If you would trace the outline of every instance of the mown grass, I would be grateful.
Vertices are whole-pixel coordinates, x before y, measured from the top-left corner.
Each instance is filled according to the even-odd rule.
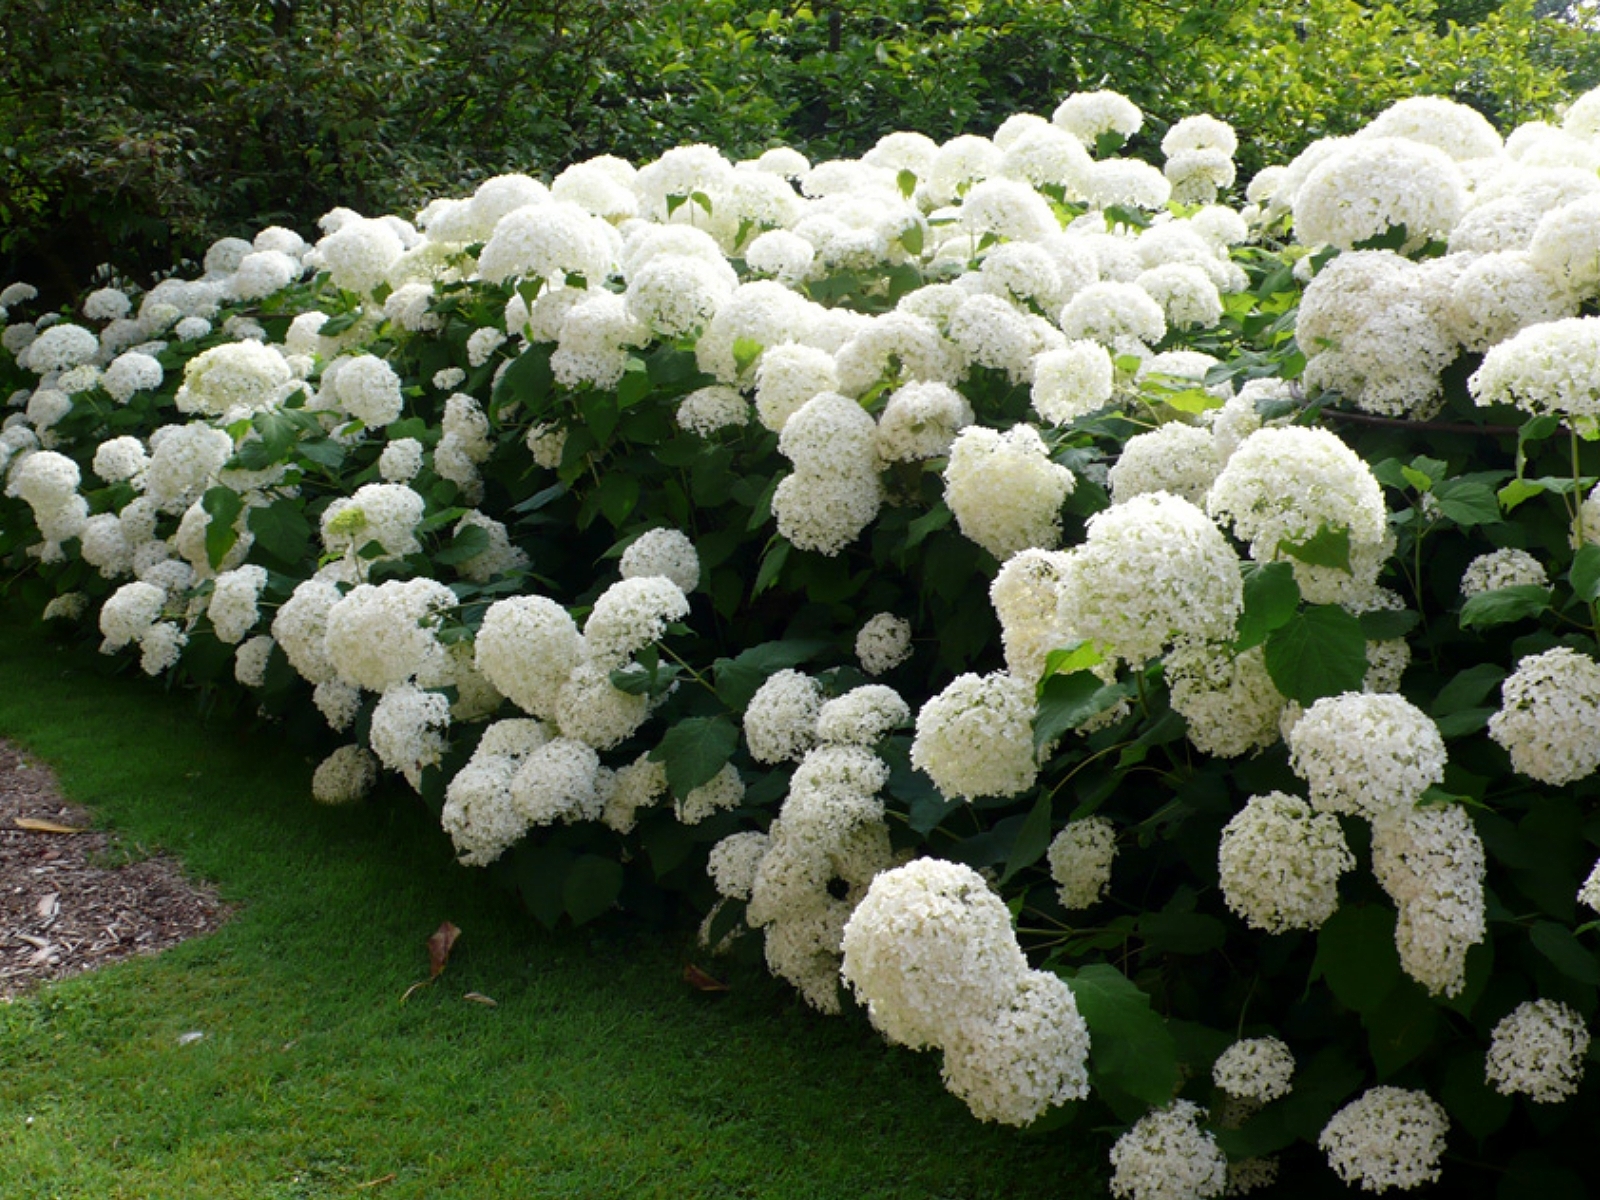
[[[0,1197],[197,1198],[361,1197],[493,1200],[498,1197],[1054,1198],[1104,1195],[1102,1140],[1081,1126],[1038,1134],[980,1125],[940,1087],[936,1057],[887,1047],[859,1016],[819,1018],[757,968],[715,968],[733,984],[727,995],[699,994],[680,980],[693,951],[683,932],[645,934],[621,924],[548,934],[451,856],[447,840],[402,792],[350,810],[323,810],[308,800],[309,764],[271,734],[198,718],[192,697],[166,695],[143,678],[111,677],[97,656],[61,651],[13,616],[0,619],[0,731],[55,766],[65,790],[131,843],[170,850],[239,907],[224,930],[164,953],[58,983],[0,1009]],[[445,919],[464,931],[443,976],[401,1001],[408,987],[428,975],[424,940]],[[495,1008],[463,999],[471,991],[494,998]]]

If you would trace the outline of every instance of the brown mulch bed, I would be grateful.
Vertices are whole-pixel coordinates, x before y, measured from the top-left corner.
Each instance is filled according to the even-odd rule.
[[[43,982],[97,968],[135,955],[153,953],[218,927],[230,913],[212,890],[187,880],[174,860],[163,855],[146,856],[107,832],[91,829],[91,814],[63,799],[50,770],[0,740],[0,1000],[7,1000]]]

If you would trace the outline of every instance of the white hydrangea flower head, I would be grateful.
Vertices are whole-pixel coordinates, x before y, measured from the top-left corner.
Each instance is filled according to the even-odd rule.
[[[322,268],[326,269],[332,282],[339,288],[363,294],[369,293],[386,280],[389,270],[406,248],[398,232],[384,220],[357,218],[342,223],[316,243],[315,252]]]
[[[238,646],[234,656],[234,679],[243,686],[254,689],[264,686],[269,659],[276,643],[269,635],[258,635],[245,640]]]
[[[289,599],[279,607],[271,626],[272,635],[283,650],[292,667],[308,682],[318,684],[332,680],[336,672],[324,646],[328,613],[341,598],[341,592],[333,583],[314,577],[298,583]]]
[[[260,566],[250,565],[217,574],[206,610],[218,640],[230,645],[238,644],[259,620],[258,600],[267,580],[267,571]]]
[[[620,558],[620,574],[623,579],[663,575],[687,595],[698,587],[701,574],[701,566],[693,542],[681,531],[669,528],[656,528],[647,531],[632,542]]]
[[[376,692],[386,692],[438,666],[445,649],[434,636],[433,629],[443,614],[459,603],[449,587],[430,579],[420,578],[402,581],[391,580],[378,585],[358,585],[328,608],[323,649],[343,681]]]
[[[226,293],[231,299],[249,302],[266,298],[295,282],[303,272],[302,264],[298,259],[275,249],[255,250],[244,256],[236,269],[224,282]]]
[[[1134,282],[1161,307],[1168,328],[1184,330],[1206,328],[1215,325],[1223,316],[1223,303],[1217,286],[1202,268],[1188,263],[1166,263],[1139,273]]]
[[[575,387],[587,383],[602,389],[614,387],[623,376],[629,359],[628,348],[645,344],[649,331],[630,315],[622,297],[605,290],[585,292],[583,299],[566,311],[560,323],[556,350],[551,358],[551,366],[557,382],[566,387]]]
[[[1591,1039],[1583,1015],[1562,1001],[1542,999],[1523,1002],[1494,1026],[1485,1062],[1485,1081],[1502,1094],[1524,1094],[1539,1104],[1559,1103],[1575,1095],[1585,1070],[1585,1060]]]
[[[450,725],[449,702],[443,694],[424,691],[410,684],[403,684],[391,688],[382,695],[372,713],[369,741],[372,751],[386,768],[400,772],[414,790],[421,791],[422,771],[441,762],[446,748],[446,731]]]
[[[911,462],[940,457],[947,453],[956,436],[975,421],[974,411],[966,397],[947,384],[935,382],[910,382],[891,393],[879,419],[876,432],[877,455],[886,462]]]
[[[697,825],[717,813],[737,808],[744,798],[745,785],[736,767],[730,763],[724,765],[711,780],[691,790],[683,797],[675,800],[675,813],[681,824]]]
[[[280,400],[283,386],[291,381],[292,373],[282,354],[276,349],[251,340],[215,346],[190,359],[184,370],[184,380],[174,400],[178,411],[216,417],[253,412],[273,407]]]
[[[1356,134],[1357,138],[1396,137],[1431,145],[1441,150],[1457,161],[1490,158],[1500,155],[1504,147],[1501,137],[1483,115],[1470,107],[1442,97],[1430,96],[1415,96],[1398,100]]]
[[[1049,204],[1030,184],[1021,180],[995,177],[975,183],[964,195],[960,208],[960,223],[969,233],[980,236],[991,234],[1009,241],[1038,241],[1060,231],[1061,226]]]
[[[1021,1127],[1031,1124],[1051,1108],[1089,1095],[1087,1065],[1090,1035],[1068,983],[1048,971],[1030,971],[1019,979],[1011,996],[988,1023],[966,1025],[944,1043],[943,1076],[947,1089],[964,1101],[977,1119]]]
[[[510,802],[528,826],[599,819],[604,807],[604,799],[598,787],[600,764],[594,748],[573,739],[558,736],[526,756],[510,783]]]
[[[651,258],[630,275],[625,297],[631,315],[661,337],[674,338],[695,334],[704,327],[738,287],[739,279],[725,260],[715,261],[699,255],[660,254]]]
[[[640,728],[649,715],[649,698],[642,694],[635,695],[618,690],[610,681],[610,668],[588,660],[575,668],[558,693],[555,705],[555,722],[563,736],[584,742],[598,750],[609,750],[619,745]]]
[[[1550,413],[1592,425],[1600,412],[1600,317],[1574,317],[1531,326],[1489,349],[1477,371],[1468,379],[1468,386],[1477,404],[1509,403],[1534,416]]]
[[[700,437],[708,437],[724,429],[736,429],[748,424],[751,414],[751,406],[737,389],[726,385],[717,384],[692,391],[681,400],[676,411],[675,418],[679,427]]]
[[[1486,253],[1468,265],[1453,282],[1446,314],[1451,333],[1468,351],[1483,352],[1530,327],[1573,317],[1576,310],[1573,300],[1550,275],[1538,269],[1527,254],[1517,251]]]
[[[1133,282],[1104,279],[1082,288],[1065,305],[1059,319],[1061,330],[1072,340],[1088,339],[1106,346],[1117,346],[1129,339],[1152,346],[1166,335],[1166,318],[1161,306],[1150,294]]]
[[[539,596],[518,596],[495,602],[487,611],[476,638],[475,666],[496,688],[523,711],[553,721],[560,690],[584,656],[584,639],[566,609],[552,600]]]
[[[771,502],[779,533],[799,548],[833,556],[854,540],[876,516],[882,499],[882,484],[877,472],[876,423],[856,402],[837,393],[823,392],[806,402],[783,426],[778,449],[795,464],[795,471],[780,482]]]
[[[1541,214],[1526,247],[1532,265],[1555,280],[1569,294],[1584,297],[1593,296],[1600,287],[1600,229],[1595,225],[1600,214],[1600,194],[1589,194]]]
[[[1577,896],[1578,902],[1585,905],[1595,911],[1600,912],[1600,862],[1597,862],[1581,886]]]
[[[1221,1195],[1227,1183],[1227,1161],[1212,1134],[1199,1127],[1205,1111],[1192,1102],[1180,1099],[1146,1114],[1118,1139],[1109,1154],[1113,1170],[1110,1186],[1112,1196],[1134,1200],[1197,1200]]]
[[[1033,365],[1032,403],[1039,416],[1051,424],[1062,425],[1099,410],[1111,401],[1114,389],[1115,369],[1109,351],[1095,340],[1077,340],[1059,348],[1045,351],[1036,356]]]
[[[70,622],[77,622],[86,614],[90,606],[88,594],[81,592],[68,592],[54,597],[47,603],[41,614],[41,619],[48,622],[58,620]]]
[[[638,216],[639,198],[632,186],[637,170],[630,162],[612,155],[603,155],[567,166],[550,184],[550,196],[555,199],[572,203],[598,217],[615,222]]]
[[[746,708],[743,723],[747,746],[753,759],[758,763],[771,764],[802,759],[815,743],[817,718],[823,703],[821,688],[817,681],[796,670],[788,669],[773,674],[757,689]]]
[[[136,350],[128,350],[118,355],[108,366],[100,380],[100,384],[111,398],[119,403],[127,403],[136,392],[153,390],[161,385],[165,376],[164,370],[158,360],[149,354]]]
[[[175,622],[163,621],[151,625],[140,638],[141,656],[140,664],[144,674],[156,677],[175,665],[187,641],[187,635]]]
[[[636,827],[638,810],[651,805],[667,791],[667,784],[664,764],[650,760],[648,751],[642,753],[631,763],[614,772],[601,817],[608,828],[624,835]]]
[[[349,744],[337,748],[318,765],[312,777],[312,797],[319,803],[332,806],[348,805],[358,802],[368,794],[376,782],[378,763],[373,754],[360,745]]]
[[[1052,113],[1051,122],[1070,133],[1086,146],[1093,147],[1101,134],[1114,133],[1126,139],[1137,133],[1143,124],[1143,114],[1135,103],[1116,91],[1097,91],[1073,93],[1064,98]]]
[[[870,676],[883,675],[910,659],[912,630],[909,622],[891,613],[877,613],[866,621],[859,630],[855,642],[855,653],[863,671]]]
[[[1411,808],[1429,786],[1442,782],[1446,755],[1443,740],[1433,720],[1399,694],[1346,693],[1317,700],[1303,715],[1288,736],[1291,768],[1308,784],[1312,806],[1321,812],[1357,815],[1370,819]]]
[[[849,397],[861,396],[881,382],[927,381],[953,383],[958,372],[957,357],[951,345],[933,322],[910,311],[898,309],[875,317],[865,323],[838,348],[835,359],[840,391]]]
[[[1373,822],[1373,873],[1398,907],[1396,942],[1402,968],[1433,995],[1456,996],[1465,988],[1466,953],[1487,936],[1484,891],[1485,853],[1467,810],[1459,806],[1421,808],[1385,814]]]
[[[1011,556],[1001,567],[990,587],[990,600],[1001,625],[1003,647],[1008,671],[1018,678],[1036,684],[1043,675],[1049,653],[1080,638],[1072,626],[1062,619],[1061,603],[1070,561],[1069,552],[1028,549]]]
[[[1368,137],[1351,139],[1311,170],[1293,196],[1295,235],[1306,245],[1330,244],[1346,251],[1401,225],[1407,230],[1407,248],[1419,247],[1430,239],[1445,239],[1466,209],[1468,197],[1463,176],[1449,155],[1435,147],[1405,138]]]
[[[1066,909],[1080,909],[1090,907],[1104,897],[1110,883],[1112,867],[1116,852],[1116,830],[1111,821],[1101,816],[1090,816],[1070,822],[1057,832],[1048,848],[1047,859],[1060,902]]]
[[[1512,767],[1520,774],[1555,787],[1589,777],[1600,765],[1600,665],[1588,656],[1564,646],[1520,659],[1514,672],[1501,683],[1501,708],[1488,719],[1489,737],[1510,753]]]
[[[1477,556],[1464,569],[1459,587],[1462,597],[1467,598],[1486,592],[1514,586],[1548,586],[1550,581],[1547,570],[1539,560],[1525,550],[1507,547]]]
[[[1373,1087],[1335,1113],[1322,1130],[1317,1143],[1342,1181],[1369,1191],[1382,1191],[1391,1188],[1409,1189],[1437,1181],[1450,1122],[1446,1110],[1423,1091],[1382,1085]]]
[[[1006,127],[1019,118],[1033,114],[1018,114],[996,131],[994,142],[1003,152],[998,173],[1002,177],[1024,181],[1037,188],[1060,187],[1068,199],[1082,199],[1087,193],[1094,163],[1081,140],[1065,130],[1034,117],[1035,124],[1019,127],[1013,137]]]
[[[357,553],[370,543],[377,543],[384,557],[400,557],[420,550],[415,530],[423,517],[425,502],[422,496],[403,484],[374,483],[362,485],[351,496],[337,498],[325,509],[321,519],[321,533],[325,551],[330,554]]]
[[[696,342],[696,358],[700,369],[725,384],[736,385],[741,382],[740,357],[736,355],[736,347],[745,342],[764,350],[787,342],[804,341],[815,316],[811,302],[776,280],[758,280],[742,284],[717,311]],[[762,356],[758,354],[744,369],[751,372],[758,367]]]
[[[1007,1002],[1029,969],[1012,930],[1009,910],[976,871],[964,865],[924,858],[877,875],[844,929],[842,977],[866,1006],[872,1022],[889,1040],[915,1048],[942,1045],[976,1015],[980,1020]]]
[[[418,439],[408,437],[390,441],[381,452],[378,465],[380,475],[385,482],[405,484],[413,480],[423,466],[423,445]]]
[[[324,375],[324,391],[330,390],[344,411],[370,429],[382,428],[399,419],[403,411],[404,404],[400,377],[386,361],[370,354],[363,354],[339,360]]]
[[[591,661],[608,669],[621,667],[638,651],[660,639],[665,633],[668,624],[688,616],[689,603],[682,589],[668,577],[658,575],[624,578],[607,589],[596,601],[584,626],[584,639],[587,655]]]
[[[1338,907],[1338,878],[1356,865],[1336,817],[1327,813],[1315,813],[1304,800],[1277,791],[1254,797],[1225,826],[1218,850],[1221,885],[1227,906],[1251,927],[1269,933],[1319,928]]]
[[[1231,1045],[1213,1062],[1212,1079],[1218,1087],[1235,1098],[1264,1104],[1290,1094],[1295,1066],[1294,1055],[1287,1044],[1275,1037],[1240,1039]]]
[[[488,865],[525,834],[530,824],[511,802],[511,782],[527,756],[550,741],[550,733],[540,722],[524,719],[514,719],[489,726],[468,764],[453,777],[447,789],[441,824],[453,841],[459,860],[466,865]]]
[[[104,640],[100,646],[101,653],[110,653],[142,638],[146,631],[159,620],[167,602],[167,595],[164,589],[143,581],[135,581],[123,585],[103,603],[99,616],[99,628]]]
[[[728,835],[713,846],[708,857],[707,870],[719,894],[729,899],[748,900],[760,861],[770,848],[771,840],[768,834],[758,831],[746,831]]]
[[[554,201],[521,206],[501,217],[479,256],[478,273],[488,283],[499,283],[514,278],[539,278],[551,284],[563,284],[569,275],[582,277],[591,287],[599,287],[615,269],[621,246],[619,237],[610,225],[574,204]]]
[[[927,773],[944,796],[954,798],[1019,795],[1032,787],[1037,776],[1032,727],[1035,704],[1033,685],[1004,672],[982,676],[964,673],[924,704],[916,719],[916,733],[911,750],[911,764]]]
[[[1173,709],[1185,717],[1187,739],[1201,752],[1222,757],[1238,757],[1274,745],[1280,738],[1279,724],[1286,702],[1267,670],[1263,649],[1259,645],[1237,655],[1219,647],[1183,646],[1168,655],[1164,664]]]
[[[53,372],[63,372],[92,361],[100,354],[100,341],[92,331],[70,322],[60,322],[41,330],[18,357],[18,364],[43,377]]]
[[[1243,601],[1243,581],[1238,556],[1216,525],[1194,504],[1163,492],[1143,494],[1096,514],[1088,521],[1086,540],[1073,550],[1063,579],[1062,618],[1082,637],[1093,641],[1107,654],[1138,664],[1184,641],[1227,642],[1232,636]]]
[[[762,355],[755,373],[755,405],[758,418],[763,426],[773,432],[781,432],[789,418],[816,395],[837,390],[838,380],[833,355],[816,347],[793,342],[785,342],[768,348]]]
[[[1117,462],[1109,471],[1113,502],[1121,503],[1136,496],[1156,492],[1165,492],[1197,505],[1202,504],[1223,463],[1209,430],[1174,420],[1128,439]]]
[[[823,744],[872,746],[893,730],[910,722],[911,712],[905,701],[894,689],[882,685],[872,684],[855,688],[823,704],[817,716],[816,737]]]
[[[790,231],[781,229],[762,232],[750,242],[745,251],[745,259],[748,269],[760,275],[774,276],[778,282],[789,286],[811,276],[816,253],[815,248],[810,241]]]
[[[1173,186],[1173,199],[1186,204],[1206,203],[1214,199],[1217,191],[1232,186],[1236,174],[1233,159],[1238,143],[1237,135],[1227,123],[1207,114],[1201,114],[1181,119],[1172,125],[1162,139],[1161,147],[1165,158],[1164,173]]]
[[[1076,485],[1071,470],[1050,461],[1046,445],[1033,426],[1019,425],[1004,433],[974,425],[962,431],[953,441],[945,474],[945,497],[962,533],[1002,562],[1018,551],[1032,547],[1055,548],[1061,535],[1061,506]]]

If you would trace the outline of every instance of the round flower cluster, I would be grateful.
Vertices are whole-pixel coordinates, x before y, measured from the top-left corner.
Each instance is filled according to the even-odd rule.
[[[1264,1104],[1289,1094],[1295,1065],[1294,1055],[1286,1043],[1275,1037],[1240,1039],[1231,1045],[1214,1061],[1212,1074],[1215,1084],[1229,1095],[1239,1099]]]
[[[1143,114],[1134,102],[1117,92],[1103,90],[1099,91],[1073,93],[1062,100],[1052,114],[1052,123],[1070,133],[1086,146],[1094,146],[1102,135],[1115,134],[1125,139],[1137,134],[1143,123]]]
[[[924,704],[916,719],[916,732],[911,751],[911,764],[927,773],[941,793],[952,799],[1018,795],[1034,785],[1038,768],[1033,744],[1034,687],[1010,674],[1003,672],[983,676],[962,674]]]
[[[737,808],[744,798],[745,786],[736,768],[731,764],[726,764],[710,781],[692,789],[675,803],[675,815],[683,825],[696,825],[717,813]]]
[[[373,483],[361,486],[350,496],[337,498],[324,510],[321,521],[321,533],[325,551],[330,554],[358,554],[371,544],[377,544],[383,557],[400,557],[420,550],[416,530],[423,517],[426,505],[423,497],[405,484]],[[147,480],[155,467],[147,469]]]
[[[1374,817],[1411,808],[1427,787],[1442,782],[1446,755],[1443,740],[1434,722],[1402,696],[1391,694],[1348,693],[1315,701],[1288,734],[1291,767],[1309,786],[1311,804],[1319,811]]]
[[[1015,939],[1006,905],[971,867],[937,860],[920,859],[878,875],[843,929],[841,974],[865,1005],[873,1022],[889,1039],[909,1046],[943,1048],[946,1084],[982,1119],[1025,1126],[1052,1106],[1087,1095],[1088,1031],[1070,989],[1057,976],[1030,970]]]
[[[1118,460],[1109,473],[1113,502],[1119,504],[1135,496],[1155,492],[1166,492],[1195,504],[1201,504],[1223,464],[1210,432],[1203,428],[1178,422],[1169,422],[1150,432],[1133,436],[1124,445]]]
[[[376,692],[385,692],[436,666],[444,652],[432,630],[442,614],[456,606],[457,598],[447,586],[425,577],[405,581],[391,580],[378,585],[359,584],[328,608],[323,648],[339,676],[347,683]]]
[[[796,670],[782,670],[769,677],[753,695],[745,711],[743,723],[746,740],[751,756],[757,763],[772,764],[802,758],[815,743],[817,719],[823,702],[820,684]]]
[[[100,384],[111,398],[119,403],[126,403],[136,392],[152,390],[161,386],[166,374],[158,359],[141,351],[129,350],[117,356],[109,365],[100,379]]]
[[[1591,775],[1600,765],[1600,665],[1588,656],[1564,646],[1520,659],[1514,672],[1501,685],[1502,704],[1488,722],[1489,737],[1509,752],[1513,770],[1538,781],[1560,787]]]
[[[699,583],[702,568],[693,542],[678,529],[656,528],[647,531],[632,542],[622,554],[619,565],[621,577],[627,579],[651,576],[664,576],[686,594],[694,591]]]
[[[951,446],[945,474],[945,498],[962,533],[1002,562],[1018,551],[1032,547],[1054,548],[1061,535],[1061,506],[1076,484],[1071,470],[1050,461],[1048,450],[1038,432],[1029,425],[1017,425],[1005,433],[974,425],[960,432]]]
[[[460,861],[467,865],[486,865],[496,859],[528,829],[529,819],[511,803],[511,782],[527,758],[551,740],[551,734],[540,721],[516,717],[489,725],[469,762],[453,776],[447,788],[445,805],[441,818],[442,826],[451,837]]]
[[[1494,1026],[1485,1062],[1485,1080],[1501,1094],[1526,1094],[1536,1103],[1558,1103],[1575,1095],[1583,1075],[1590,1037],[1583,1015],[1566,1003],[1543,999],[1523,1002]]]
[[[1278,791],[1252,797],[1223,829],[1218,856],[1221,886],[1227,906],[1253,928],[1271,933],[1320,927],[1338,907],[1338,879],[1356,865],[1336,817],[1328,813],[1315,813],[1304,800]]]
[[[336,806],[355,803],[364,797],[372,788],[376,781],[378,764],[373,754],[359,745],[344,745],[335,750],[324,759],[315,770],[312,781],[312,796],[318,803]]]
[[[676,418],[679,427],[702,437],[707,437],[725,428],[738,428],[748,423],[751,412],[750,406],[736,388],[718,384],[695,390],[683,398],[677,409]]]
[[[855,652],[863,671],[870,676],[882,675],[907,661],[911,655],[911,627],[908,621],[889,613],[878,613],[867,620],[858,632],[855,642]]]
[[[748,901],[759,863],[770,847],[771,840],[768,834],[758,831],[745,831],[728,835],[713,846],[708,857],[707,870],[719,894],[726,898]]]
[[[1105,817],[1091,816],[1070,822],[1055,835],[1049,846],[1047,859],[1060,903],[1067,909],[1086,908],[1101,900],[1109,886],[1112,865],[1116,852],[1116,827]]]
[[[1466,809],[1459,806],[1421,808],[1387,814],[1373,821],[1372,860],[1374,875],[1399,909],[1395,938],[1402,968],[1433,995],[1457,996],[1464,990],[1467,952],[1486,937],[1485,851]]]
[[[1600,415],[1600,317],[1574,317],[1531,326],[1489,349],[1480,366],[1468,380],[1469,389],[1478,405],[1511,404],[1535,416],[1548,413],[1590,422]]]
[[[990,600],[1001,625],[1002,641],[1008,671],[1018,678],[1035,684],[1043,676],[1050,652],[1079,638],[1076,632],[1062,616],[1062,600],[1065,578],[1071,563],[1069,552],[1028,549],[1008,558],[990,586]]]
[[[1033,367],[1032,404],[1039,416],[1052,424],[1063,425],[1103,408],[1113,396],[1115,372],[1110,353],[1096,341],[1078,339],[1058,348],[1044,351],[1034,359]]]
[[[1451,158],[1438,148],[1404,138],[1370,137],[1347,140],[1311,171],[1294,195],[1293,207],[1296,235],[1305,245],[1330,244],[1347,251],[1396,227],[1405,228],[1408,247],[1419,247],[1432,238],[1446,238],[1467,207],[1467,192],[1462,175]]]
[[[382,428],[397,420],[403,411],[401,379],[387,362],[369,353],[339,360],[323,379],[344,411],[370,429]]]
[[[1534,556],[1523,550],[1515,548],[1503,548],[1476,557],[1464,568],[1459,587],[1463,597],[1468,598],[1485,592],[1518,586],[1548,586],[1549,578],[1546,569]]]
[[[591,661],[608,668],[622,667],[635,653],[662,638],[669,623],[683,618],[689,613],[689,602],[682,589],[670,579],[660,574],[625,578],[612,585],[597,599],[585,624],[583,634],[587,655]]]
[[[818,741],[829,744],[874,745],[891,731],[910,722],[910,710],[898,692],[886,686],[873,684],[855,688],[836,698],[824,703],[818,713],[816,731]]]
[[[584,639],[566,609],[552,600],[538,596],[518,596],[495,602],[487,611],[475,640],[475,666],[497,689],[521,709],[537,717],[554,720],[560,690],[584,656]]]
[[[267,571],[258,565],[249,565],[221,573],[216,577],[206,611],[218,639],[226,644],[237,645],[259,620],[257,604],[260,593],[267,580]]]
[[[1115,280],[1105,280],[1088,285],[1073,296],[1064,307],[1059,318],[1060,327],[1070,340],[1087,339],[1108,346],[1120,348],[1128,342],[1154,345],[1166,335],[1166,319],[1160,304],[1135,283]]]
[[[445,732],[450,723],[449,702],[442,693],[424,691],[410,684],[401,684],[386,691],[373,709],[369,737],[370,748],[384,766],[401,773],[414,790],[421,791],[423,769],[440,764],[447,746]]]
[[[797,548],[834,556],[859,535],[878,513],[883,490],[877,471],[876,424],[857,402],[837,393],[823,392],[808,401],[784,423],[778,448],[794,465],[794,471],[780,481],[771,501],[779,533]]]
[[[1317,1143],[1342,1181],[1372,1192],[1393,1188],[1410,1189],[1438,1180],[1449,1120],[1443,1107],[1422,1091],[1384,1085],[1373,1087],[1335,1113],[1322,1130]]]
[[[1187,738],[1196,748],[1207,754],[1232,758],[1266,748],[1280,739],[1279,723],[1286,703],[1267,670],[1263,647],[1257,646],[1238,654],[1203,646],[1182,646],[1170,653],[1163,664],[1173,709],[1185,718]]]
[[[885,462],[911,462],[940,457],[947,453],[955,437],[976,420],[970,402],[950,385],[937,382],[914,382],[901,387],[891,394],[879,419],[877,433],[877,452]]]
[[[1104,653],[1138,665],[1182,641],[1225,642],[1231,638],[1243,603],[1243,581],[1237,554],[1207,515],[1188,501],[1159,491],[1138,496],[1090,518],[1084,542],[1072,551],[1063,580],[1062,614],[1080,636],[1094,641]]]
[[[1133,1200],[1196,1200],[1221,1195],[1227,1184],[1227,1160],[1212,1134],[1198,1125],[1205,1112],[1191,1101],[1180,1099],[1146,1114],[1116,1141],[1109,1155],[1113,1170],[1109,1188],[1113,1196]]]
[[[593,661],[585,661],[574,669],[558,692],[555,704],[555,722],[563,736],[582,742],[598,750],[611,749],[621,744],[643,724],[649,715],[649,701],[646,695],[626,693],[612,685],[609,667]]]

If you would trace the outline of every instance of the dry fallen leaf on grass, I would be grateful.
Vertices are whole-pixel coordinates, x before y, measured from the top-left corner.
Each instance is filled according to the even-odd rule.
[[[20,816],[13,819],[16,827],[29,831],[56,834],[73,834],[87,832],[86,828],[70,826],[46,820]]]
[[[445,920],[427,941],[427,945],[430,961],[430,979],[438,977],[445,970],[452,948],[462,932],[452,923]]]
[[[683,974],[684,982],[697,990],[704,992],[726,992],[730,990],[728,985],[715,978],[694,964],[690,964],[685,967]]]
[[[497,1007],[497,1001],[490,997],[478,992],[472,991],[464,994],[463,999],[467,1001],[491,1007]]]

